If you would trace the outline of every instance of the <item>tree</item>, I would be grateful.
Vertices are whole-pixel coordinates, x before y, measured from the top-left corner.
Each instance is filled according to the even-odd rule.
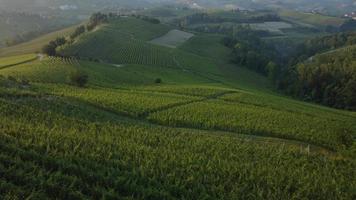
[[[95,13],[90,17],[89,22],[87,25],[87,30],[90,31],[92,30],[97,26],[101,24],[106,23],[109,21],[108,15],[100,13],[100,12],[96,13]]]
[[[270,81],[275,82],[277,80],[279,72],[279,68],[278,65],[271,61],[267,64],[266,68],[268,75],[268,79],[269,77]]]
[[[57,47],[60,46],[64,45],[66,43],[66,39],[63,37],[58,37],[58,39],[57,37],[55,41],[54,41]]]
[[[155,81],[156,84],[158,84],[162,83],[162,79],[161,78],[157,78]]]
[[[85,32],[85,26],[81,25],[82,26],[77,27],[74,32],[70,35],[70,38],[73,40],[74,39]]]
[[[89,78],[87,74],[81,71],[77,70],[76,70],[72,72],[71,71],[70,78],[69,76],[71,84],[75,85],[79,87],[83,87],[87,84],[88,80],[88,78]]]
[[[344,99],[346,106],[347,107],[351,109],[356,109],[356,75],[355,77],[349,80],[345,86],[344,91],[343,89]]]
[[[53,43],[52,42],[50,43],[45,45],[42,49],[42,51],[43,53],[48,55],[49,56],[55,56],[56,54],[56,48],[57,46]]]

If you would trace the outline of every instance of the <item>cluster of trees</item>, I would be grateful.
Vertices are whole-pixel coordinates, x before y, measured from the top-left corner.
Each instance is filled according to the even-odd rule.
[[[279,71],[279,76],[274,80],[278,88],[294,96],[307,100],[338,108],[342,108],[356,110],[356,63],[355,65],[356,49],[352,45],[356,45],[356,32],[342,32],[337,34],[311,39],[300,45],[296,54],[291,56],[288,63],[285,63]],[[344,47],[344,49],[338,49]]]
[[[356,32],[341,32],[339,33],[323,37],[319,37],[312,39],[308,40],[297,47],[297,55],[291,55],[294,57],[298,59],[297,62],[302,61],[316,54],[317,53],[330,50],[339,48],[344,46],[356,44]]]
[[[89,21],[87,25],[82,25],[77,27],[71,35],[70,33],[69,40],[68,40],[64,37],[59,37],[55,40],[51,41],[42,48],[42,52],[50,56],[57,56],[57,48],[68,43],[72,43],[75,39],[87,31],[91,31],[92,30],[97,26],[104,23],[107,23],[111,15],[103,14],[99,12],[100,13],[95,13],[91,16]]]
[[[275,51],[271,50],[273,47],[268,45],[260,39],[260,32],[253,30],[248,26],[241,26],[236,28],[231,36],[225,37],[223,40],[224,45],[232,49],[231,61],[239,66],[243,66],[262,74],[271,77],[271,79],[275,79],[279,71],[279,66],[275,62]]]
[[[258,32],[252,30],[247,26],[242,26],[237,29],[228,37],[224,38],[223,43],[232,49],[232,62],[238,65],[246,67],[266,76],[281,90],[291,95],[302,99],[319,103],[333,107],[356,110],[356,65],[355,61],[356,55],[356,48],[351,45],[356,45],[356,32],[350,32],[347,33],[343,32],[337,34],[311,39],[295,47],[297,50],[291,55],[283,59],[279,58],[277,51],[274,47],[261,40]],[[347,47],[340,50],[341,47]]]
[[[69,77],[70,83],[76,86],[81,87],[85,87],[87,85],[89,77],[85,72],[79,70],[76,70],[72,71],[69,75]]]
[[[133,15],[131,16],[138,18],[136,19],[140,19],[148,22],[154,24],[159,24],[161,23],[159,19],[156,18],[143,15]]]
[[[175,25],[176,24],[181,27],[185,27],[193,24],[210,23],[221,23],[225,22],[242,23],[261,23],[269,21],[281,21],[281,19],[278,15],[269,13],[257,15],[252,14],[248,15],[249,14],[239,15],[239,14],[233,17],[232,17],[228,15],[226,16],[213,14],[205,13],[197,13],[182,18],[175,21]]]
[[[356,65],[355,61],[356,49],[355,47],[351,47],[340,50],[315,56],[313,58],[290,67],[287,72],[286,76],[280,82],[279,86],[291,94],[301,98],[323,104],[329,106],[348,109],[352,110],[356,110]]]
[[[70,35],[70,38],[73,40],[82,34],[85,33],[86,30],[84,25],[80,25],[82,26],[77,27],[74,32]]]
[[[88,31],[90,31],[94,29],[96,27],[101,24],[108,23],[109,19],[109,15],[98,12],[99,13],[94,13],[90,18],[88,23],[86,27]]]
[[[251,29],[248,25],[244,26],[240,25],[224,24],[202,24],[202,25],[191,27],[189,27],[189,30],[200,32],[209,33],[214,33],[227,35],[231,36],[232,35],[237,31],[239,31],[241,28],[245,27],[249,28],[251,31]],[[267,31],[263,30],[254,30],[254,34],[258,35],[261,37],[266,37],[271,35],[271,33]],[[185,27],[180,27],[183,28]]]
[[[61,46],[65,44],[66,44],[67,40],[66,41],[65,37],[59,37],[55,39],[56,40],[51,41],[42,48],[42,52],[48,55],[49,56],[56,56],[57,54],[57,50],[56,52],[57,47]]]

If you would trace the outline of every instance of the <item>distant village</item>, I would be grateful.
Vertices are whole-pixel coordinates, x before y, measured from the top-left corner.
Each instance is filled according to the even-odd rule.
[[[344,14],[344,16],[342,17],[348,18],[352,18],[350,19],[356,20],[356,12],[352,12]]]

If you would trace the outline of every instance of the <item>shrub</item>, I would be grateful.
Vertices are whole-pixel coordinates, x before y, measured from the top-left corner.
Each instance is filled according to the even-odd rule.
[[[77,27],[74,32],[70,35],[70,37],[72,40],[79,36],[80,35],[84,33],[85,33],[85,26],[81,25],[82,26]]]
[[[83,87],[87,84],[88,80],[88,75],[83,72],[79,71],[80,70],[76,70],[72,72],[71,71],[70,78],[69,76],[71,84],[75,85],[79,87]]]
[[[57,46],[53,43],[52,42],[50,43],[45,45],[42,49],[42,51],[43,53],[48,55],[49,56],[55,56],[56,54],[56,48]]]
[[[20,82],[22,86],[30,86],[30,81],[28,79],[24,78],[22,78]]]
[[[158,84],[162,83],[162,79],[161,78],[157,78],[155,81],[156,84]]]

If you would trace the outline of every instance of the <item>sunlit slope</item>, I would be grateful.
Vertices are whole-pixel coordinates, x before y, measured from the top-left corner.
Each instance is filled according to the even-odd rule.
[[[176,48],[170,48],[149,43],[154,38],[158,38],[165,34],[171,30],[168,26],[161,24],[152,24],[146,21],[130,17],[126,18],[122,17],[111,21],[92,32],[87,33],[78,38],[75,43],[64,47],[60,51],[60,53],[73,58],[50,58],[38,59],[37,61],[16,66],[0,71],[0,74],[7,76],[26,77],[31,81],[39,82],[64,83],[68,82],[68,75],[75,69],[79,69],[87,72],[90,76],[89,83],[95,85],[115,86],[123,84],[132,84],[136,85],[149,84],[153,83],[155,79],[160,78],[166,83],[192,84],[203,83],[218,85],[223,85],[227,87],[263,88],[269,85],[265,78],[247,70],[229,64],[229,58],[230,50],[221,43],[222,36],[217,35],[201,34],[196,35]]]
[[[68,28],[53,32],[37,38],[33,40],[13,46],[4,48],[0,48],[0,57],[4,57],[18,55],[33,53],[37,53],[41,52],[43,46],[48,43],[48,42],[57,38],[58,37],[66,36],[70,34],[74,31],[77,26],[73,26]]]
[[[118,19],[112,20],[107,24],[100,27],[95,32],[91,32],[84,35],[75,43],[63,49],[60,53],[64,55],[74,55],[83,59],[93,59],[108,63],[121,64],[139,64],[171,67],[175,67],[175,64],[173,60],[173,56],[168,48],[150,44],[147,41],[165,34],[165,33],[169,31],[169,27],[161,24],[153,24],[146,21],[130,17],[126,18],[122,17]]]
[[[85,72],[89,77],[89,85],[98,86],[119,87],[123,85],[140,85],[153,84],[156,78],[160,78],[165,83],[177,84],[180,83],[189,84],[208,83],[212,81],[203,77],[197,76],[191,73],[185,72],[180,69],[133,64],[121,65],[107,64],[87,61],[83,61],[72,58],[66,58],[44,57],[42,60],[38,59],[31,62],[6,67],[0,70],[0,75],[7,77],[10,76],[20,79],[24,78],[32,82],[43,83],[69,83],[69,77],[72,71],[78,70]]]
[[[148,106],[151,101],[145,101],[153,96],[149,94],[137,94],[128,92],[112,91],[104,98],[98,98],[100,102],[88,95],[75,99],[26,91],[1,91],[0,102],[0,125],[1,129],[0,140],[1,197],[11,199],[25,197],[40,199],[50,198],[69,199],[95,198],[150,199],[259,199],[297,199],[310,197],[321,199],[333,197],[343,199],[354,199],[355,175],[354,169],[356,165],[352,160],[321,154],[306,145],[294,145],[287,142],[244,137],[227,133],[176,128],[152,125],[142,122],[125,118],[112,111],[105,111],[101,105],[110,106],[110,100],[117,99],[110,95],[115,92],[121,103],[113,110],[120,110],[120,106]],[[173,98],[177,97],[171,95],[162,95],[162,98]],[[85,89],[76,95],[92,91]],[[69,91],[78,89],[62,87]],[[134,107],[126,111],[134,111]]]

